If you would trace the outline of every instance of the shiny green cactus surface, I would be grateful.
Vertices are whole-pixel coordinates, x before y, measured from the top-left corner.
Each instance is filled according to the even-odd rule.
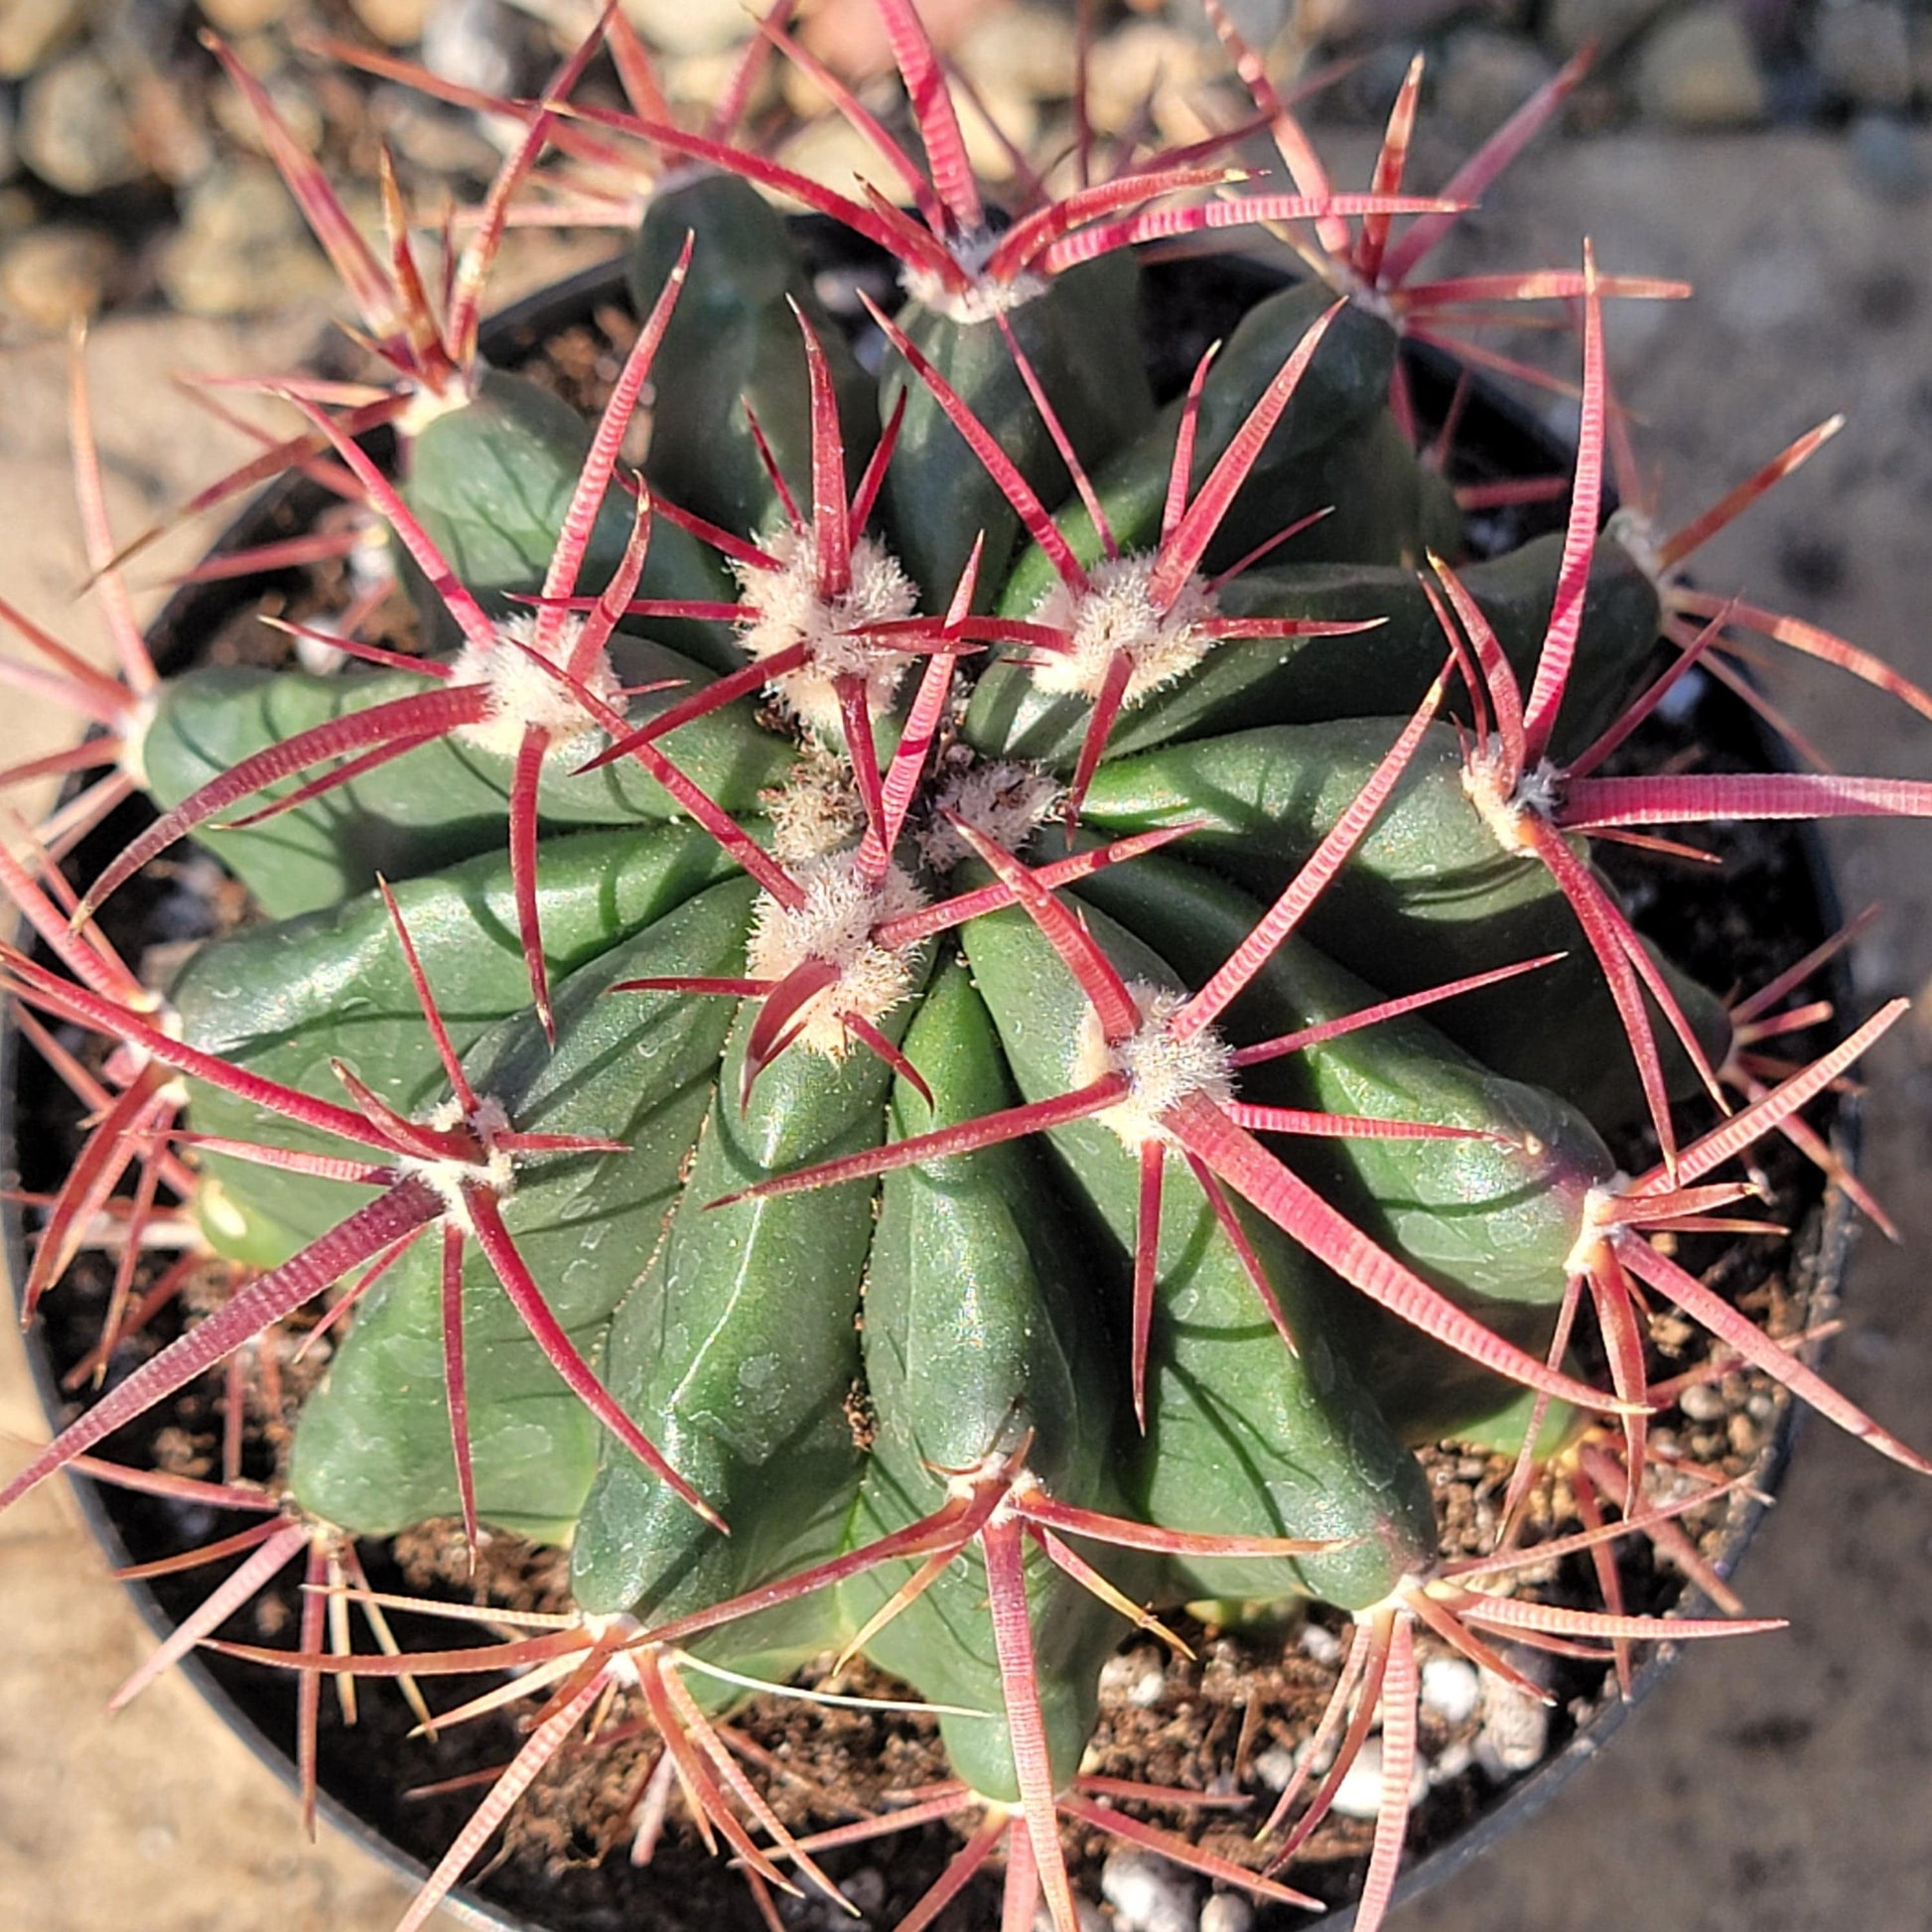
[[[1433,1558],[1433,1507],[1408,1444],[1499,1410],[1502,1383],[1364,1311],[1317,1253],[1172,1148],[1154,1235],[1141,1224],[1146,1158],[1104,1113],[808,1190],[715,1203],[776,1175],[1067,1094],[1093,1024],[1091,989],[1023,904],[994,905],[918,938],[876,1020],[884,1053],[822,1025],[772,1058],[757,999],[630,982],[750,983],[772,895],[647,771],[621,759],[573,776],[616,725],[547,756],[535,793],[534,915],[547,961],[555,1045],[530,1006],[512,857],[502,847],[515,751],[438,739],[253,827],[204,834],[279,918],[200,950],[171,991],[190,1040],[267,1077],[326,1094],[338,1060],[408,1118],[448,1094],[374,879],[386,879],[471,1081],[524,1132],[599,1135],[624,1147],[533,1167],[503,1216],[560,1323],[638,1426],[731,1527],[721,1536],[577,1402],[473,1250],[461,1292],[475,1508],[482,1523],[568,1545],[579,1604],[648,1626],[691,1615],[919,1524],[947,1503],[945,1471],[1024,1456],[1025,1481],[1070,1506],[1192,1540],[1095,1558],[1126,1599],[1379,1602]],[[911,907],[998,883],[942,813],[1004,796],[978,830],[1037,869],[1115,837],[1184,826],[1170,849],[1093,872],[1061,897],[1124,982],[1180,1001],[1209,980],[1345,811],[1442,670],[1447,648],[1417,570],[1460,543],[1449,491],[1383,425],[1395,337],[1370,315],[1293,288],[1249,312],[1186,414],[1197,493],[1312,330],[1316,346],[1200,561],[1221,568],[1333,493],[1341,513],[1215,585],[1197,660],[1131,697],[1086,781],[1079,839],[1046,821],[1081,759],[1093,698],[1050,688],[990,627],[961,658],[938,757],[902,824],[892,887]],[[1560,893],[1497,849],[1458,786],[1454,728],[1436,724],[1339,877],[1216,1026],[1231,1048],[1542,953],[1572,956],[1539,976],[1256,1067],[1241,1083],[1251,1103],[1425,1125],[1455,1137],[1276,1142],[1279,1158],[1399,1266],[1541,1352],[1591,1189],[1613,1173],[1600,1138],[1641,1106],[1616,1018]],[[904,618],[944,618],[977,543],[970,609],[1037,622],[1058,582],[1052,557],[903,354],[868,386],[784,228],[738,183],[714,176],[655,203],[630,266],[640,310],[691,264],[658,358],[648,485],[775,558],[797,506],[858,487],[886,422],[897,436],[862,541],[905,570]],[[458,1513],[435,1244],[422,1242],[367,1292],[296,1433],[290,1478],[301,1507],[357,1534]],[[402,494],[457,575],[498,611],[541,587],[591,432],[542,390],[500,371],[417,439]],[[1116,256],[1016,311],[1016,339],[1073,439],[1122,558],[1158,554],[1182,402],[1150,398],[1132,255]],[[847,739],[773,681],[666,731],[661,752],[794,880],[849,866],[865,820]],[[197,672],[166,687],[146,762],[164,808],[265,747],[400,695],[406,672]],[[623,624],[610,646],[632,731],[748,661],[768,580],[658,519],[638,597],[743,610]],[[864,1643],[872,1657],[945,1707],[947,1745],[975,1790],[1020,1797],[979,1546]],[[1059,520],[1069,555],[1097,571],[1107,556],[1000,330],[913,308],[897,326]],[[1036,1689],[1057,1780],[1072,1776],[1123,1617],[1034,1546],[1023,1562]],[[211,1239],[256,1266],[282,1263],[353,1205],[347,1184],[212,1155]],[[1638,676],[1660,621],[1650,580],[1606,546],[1591,576],[1565,734],[1594,731]],[[861,1565],[778,1613],[710,1631],[705,1654],[770,1675],[861,1632],[917,1564]],[[1554,537],[1464,570],[1512,664],[1532,675],[1563,559]],[[192,1105],[201,1132],[322,1147],[212,1087]],[[594,595],[621,566],[633,507],[613,484],[575,589]],[[912,651],[874,710],[875,756],[888,769],[924,658]],[[841,468],[823,478],[803,319],[827,359]],[[1212,643],[1213,614],[1362,627]],[[1135,1336],[1136,1261],[1154,1284],[1147,1333]],[[1721,1032],[1717,1003],[1677,978],[1686,1005]],[[761,454],[726,394],[755,397]],[[1267,1538],[1327,1546],[1269,1556]],[[1095,383],[1102,346],[1124,379]]]

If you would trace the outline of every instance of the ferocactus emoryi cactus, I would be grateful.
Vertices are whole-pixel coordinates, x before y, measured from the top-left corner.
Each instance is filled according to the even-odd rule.
[[[144,1225],[171,1192],[236,1280],[228,1298],[111,1386],[0,1492],[0,1507],[63,1465],[254,1514],[210,1553],[246,1557],[132,1689],[293,1561],[309,1566],[298,1649],[246,1651],[304,1672],[310,1776],[319,1677],[518,1667],[513,1695],[549,1694],[525,1745],[405,1921],[420,1925],[570,1732],[620,1694],[635,1701],[690,1808],[735,1850],[752,1887],[835,1888],[721,1740],[732,1702],[826,1655],[870,1658],[933,1708],[956,1780],[897,1818],[984,1812],[920,1925],[1005,1842],[1008,1932],[1075,1923],[1058,1820],[1117,1833],[1270,1898],[1381,1717],[1381,1801],[1359,1925],[1378,1923],[1395,1883],[1417,1747],[1417,1628],[1523,1686],[1498,1639],[1616,1656],[1660,1625],[1508,1593],[1520,1552],[1447,1565],[1416,1446],[1453,1440],[1569,1465],[1591,1522],[1535,1560],[1642,1530],[1696,1568],[1671,1504],[1646,1500],[1645,1310],[1654,1296],[1895,1460],[1926,1467],[1652,1239],[1734,1224],[1739,1156],[1775,1128],[1832,1164],[1798,1114],[1897,1016],[1889,1007],[1813,1064],[1769,1070],[1750,1050],[1803,971],[1731,1013],[1635,932],[1589,844],[1700,820],[1927,812],[1927,788],[1878,778],[1611,772],[1626,735],[1741,622],[1875,674],[1851,647],[1682,584],[1683,557],[1821,439],[1812,437],[1675,538],[1628,511],[1599,535],[1607,417],[1601,304],[1684,292],[1596,268],[1420,284],[1421,256],[1572,83],[1567,73],[1435,199],[1400,192],[1418,75],[1410,76],[1369,195],[1335,194],[1254,56],[1216,19],[1292,177],[1259,191],[1213,151],[1136,157],[997,223],[973,178],[940,60],[907,0],[882,0],[923,164],[789,37],[780,7],[707,132],[673,126],[621,14],[604,24],[634,112],[568,104],[598,36],[565,65],[504,170],[439,314],[403,237],[380,262],[238,63],[228,63],[394,376],[388,387],[278,384],[308,425],[266,463],[321,464],[381,527],[420,616],[418,650],[363,642],[384,576],[316,640],[362,662],[344,672],[206,668],[158,681],[121,593],[80,395],[81,507],[124,663],[111,681],[14,619],[102,736],[69,761],[108,770],[49,831],[60,842],[138,786],[159,815],[76,898],[51,869],[8,858],[4,877],[47,951],[5,955],[19,1016],[99,1118],[38,1237],[28,1311],[106,1223],[125,1251],[99,1361],[167,1297],[186,1260],[128,1309]],[[1104,1665],[1127,1629],[1198,1600],[1334,1605],[1357,1629],[1326,1719],[1263,1835],[1264,1874],[1142,1823],[1081,1772]],[[1470,562],[1459,498],[1417,444],[1398,337],[1444,335],[1461,302],[1567,301],[1583,321],[1583,438],[1564,530]],[[641,322],[597,424],[477,351],[483,269],[547,147],[645,185],[628,270]],[[399,1658],[353,1544],[442,1518],[569,1547],[573,1605],[504,1646]],[[94,1446],[296,1314],[326,1361],[271,1487],[116,1469]],[[1260,301],[1173,396],[1154,394],[1136,296],[1140,245],[1262,222],[1292,226],[1322,273]],[[193,832],[249,887],[264,918],[199,948],[162,991],[140,984],[92,922],[120,884]],[[878,189],[835,195],[732,138],[757,63],[775,52],[816,80],[881,154]],[[897,259],[903,301],[857,329],[836,322],[765,190],[792,195]],[[96,1072],[74,1062],[48,1024],[115,1041]],[[359,1600],[385,1654],[347,1655],[345,1609]],[[381,422],[400,438],[393,479],[354,440]],[[1633,1179],[1609,1154],[1650,1132],[1657,1162]],[[1766,1628],[1730,1616],[1671,1622],[1676,1637]],[[641,475],[621,458],[652,395]],[[1586,1292],[1602,1346],[1571,1352]]]

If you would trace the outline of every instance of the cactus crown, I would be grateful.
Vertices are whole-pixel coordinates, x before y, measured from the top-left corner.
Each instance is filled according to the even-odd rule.
[[[921,1925],[1003,1842],[1007,1925],[1072,1932],[1061,1820],[1166,1851],[1216,1879],[1302,1903],[1273,1875],[1326,1815],[1378,1713],[1384,1730],[1364,1928],[1392,1895],[1417,1748],[1417,1633],[1536,1693],[1499,1640],[1626,1659],[1654,1631],[1614,1600],[1595,1611],[1511,1593],[1515,1569],[1640,1532],[1699,1564],[1646,1488],[1647,1418],[1671,1393],[1646,1355],[1647,1294],[1881,1450],[1921,1459],[1673,1258],[1676,1237],[1752,1226],[1736,1162],[1776,1129],[1855,1187],[1798,1113],[1898,1017],[1895,1006],[1808,1064],[1775,1061],[1761,1042],[1820,1017],[1785,1005],[1818,956],[1728,1011],[1641,937],[1591,841],[1667,844],[1658,829],[1719,819],[1925,813],[1928,788],[1873,777],[1626,773],[1605,761],[1738,627],[1801,641],[1766,611],[1684,585],[1678,566],[1809,440],[1677,536],[1599,528],[1611,421],[1602,303],[1684,293],[1599,269],[1423,284],[1413,278],[1453,213],[1549,114],[1570,74],[1434,199],[1402,193],[1417,76],[1399,99],[1371,193],[1335,195],[1259,61],[1211,11],[1288,168],[1291,188],[1249,190],[1214,154],[1079,157],[1080,186],[989,218],[943,66],[907,0],[882,0],[923,164],[785,32],[781,7],[712,126],[673,126],[620,13],[610,35],[634,111],[573,108],[595,35],[521,114],[527,133],[493,192],[439,321],[400,224],[387,268],[231,60],[395,386],[341,400],[299,379],[278,386],[305,420],[272,462],[328,458],[416,602],[418,648],[364,639],[384,585],[315,636],[362,662],[341,671],[153,673],[121,587],[78,388],[81,505],[124,675],[110,681],[6,609],[49,668],[38,673],[106,730],[106,776],[44,829],[55,854],[137,785],[158,815],[78,896],[52,865],[0,859],[41,955],[7,950],[18,1020],[98,1118],[66,1186],[45,1205],[29,1312],[84,1245],[117,1242],[115,1295],[95,1360],[128,1342],[210,1250],[233,1289],[89,1406],[0,1492],[0,1508],[62,1466],[246,1512],[245,1561],[130,1691],[301,1556],[315,1588],[294,1650],[247,1652],[317,1675],[522,1667],[516,1693],[549,1695],[515,1761],[407,1920],[419,1925],[570,1734],[619,1696],[647,1722],[687,1802],[733,1848],[755,1892],[814,1886],[839,1896],[721,1739],[745,1687],[864,1654],[937,1712],[956,1780],[895,1818],[980,1809]],[[1269,1820],[1251,1869],[1117,1808],[1134,1793],[1082,1774],[1103,1666],[1125,1631],[1178,1605],[1317,1601],[1355,1617],[1355,1637],[1314,1744]],[[1559,298],[1582,318],[1583,435],[1562,532],[1471,561],[1441,450],[1420,456],[1400,335],[1445,341],[1460,301]],[[647,183],[628,273],[640,320],[598,422],[477,346],[479,293],[516,192],[552,144],[573,165]],[[354,1539],[455,1517],[472,1552],[493,1530],[569,1545],[574,1605],[500,1647],[398,1659]],[[89,1451],[294,1316],[325,1357],[285,1460],[269,1489],[123,1470]],[[1156,395],[1136,244],[1291,223],[1319,275],[1261,300],[1174,395]],[[142,867],[190,833],[252,889],[264,920],[202,946],[164,990],[144,987],[93,915]],[[1444,1439],[1519,1456],[1509,1516],[1542,1469],[1560,1464],[1585,1527],[1537,1546],[1449,1563],[1415,1449]],[[833,193],[735,142],[749,74],[774,52],[823,81],[884,172],[862,197]],[[788,191],[897,258],[902,292],[841,322],[759,189]],[[133,1303],[142,1241],[164,1217],[184,1257]],[[361,1603],[377,1654],[325,1646],[324,1607]],[[1928,707],[1847,644],[1801,640]],[[379,421],[403,455],[386,475],[356,442]],[[96,1071],[49,1030],[116,1042]],[[1672,1635],[1765,1628],[1732,1616],[1670,1624]],[[641,474],[621,460],[648,392]],[[1601,1345],[1573,1352],[1587,1291]]]

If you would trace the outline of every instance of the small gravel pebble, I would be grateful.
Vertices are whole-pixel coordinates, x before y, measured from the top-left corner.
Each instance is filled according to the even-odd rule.
[[[359,22],[380,41],[391,48],[412,47],[422,39],[435,0],[348,0],[351,10]]]
[[[1377,17],[1390,11],[1385,0],[1321,0],[1311,10],[1304,0],[1223,0],[1224,12],[1250,46],[1266,48],[1292,24],[1299,13],[1318,13],[1324,33],[1350,33],[1377,26]],[[1177,29],[1204,37],[1211,34],[1211,27],[1198,0],[1168,0],[1167,16]],[[1458,0],[1406,0],[1408,12],[1418,3],[1442,13]],[[1152,11],[1138,4],[1137,11]]]
[[[808,121],[785,146],[784,163],[807,177],[849,192],[855,175],[870,180],[876,172],[877,156],[867,139],[837,115]]]
[[[1900,117],[1889,113],[1871,112],[1858,114],[1847,133],[1847,150],[1857,180],[1880,200],[1901,203],[1917,201],[1932,187],[1932,158],[1922,135]]]
[[[1812,35],[1814,57],[1823,85],[1834,95],[1863,108],[1901,109],[1909,102],[1912,85],[1910,33],[1905,8],[1891,0],[1847,0],[1842,4],[1819,7]]]
[[[327,127],[315,93],[293,70],[285,69],[260,76],[276,112],[302,148],[313,153],[323,145]],[[264,139],[258,118],[239,90],[223,85],[209,95],[210,117],[215,124],[223,146],[237,147],[246,154],[265,154]]]
[[[1255,1919],[1254,1907],[1238,1892],[1225,1891],[1215,1893],[1204,1902],[1199,1915],[1199,1932],[1251,1932]]]
[[[199,10],[215,29],[224,35],[236,37],[257,33],[278,22],[290,11],[292,0],[198,0]]]
[[[1151,1651],[1138,1649],[1114,1655],[1103,1667],[1098,1685],[1103,1698],[1124,1700],[1141,1708],[1149,1708],[1160,1701],[1166,1690],[1166,1671]]]
[[[349,660],[346,652],[338,646],[327,642],[321,631],[341,635],[340,629],[327,615],[310,620],[310,627],[295,639],[294,650],[296,660],[303,671],[316,676],[335,675]]]
[[[1475,1714],[1481,1699],[1481,1686],[1477,1670],[1463,1659],[1450,1657],[1429,1658],[1421,1667],[1421,1702],[1423,1709],[1446,1725],[1454,1725],[1465,1722]]]
[[[421,50],[423,64],[445,80],[496,95],[515,94],[526,62],[520,57],[530,44],[523,22],[498,0],[436,0],[424,27]]]
[[[1710,1384],[1691,1384],[1685,1388],[1679,1398],[1679,1406],[1686,1417],[1695,1422],[1708,1423],[1719,1420],[1725,1416],[1727,1406],[1721,1391]]]
[[[88,0],[6,0],[0,7],[0,78],[18,78],[34,71],[72,37],[88,17]]]
[[[1635,92],[1641,110],[1670,126],[1699,130],[1747,127],[1764,120],[1767,107],[1766,89],[1753,47],[1737,13],[1722,0],[1710,0],[1667,20],[1645,39],[1637,55]]]
[[[1360,1820],[1374,1820],[1380,1811],[1383,1770],[1383,1739],[1378,1732],[1366,1739],[1355,1759],[1343,1776],[1335,1794],[1332,1808],[1339,1815]],[[1419,1751],[1411,1775],[1409,1802],[1412,1809],[1426,1796],[1429,1788],[1428,1764],[1425,1754]]]
[[[1324,1625],[1311,1621],[1304,1624],[1298,1640],[1304,1654],[1318,1664],[1329,1665],[1339,1662],[1342,1654],[1342,1641]]]
[[[1297,1767],[1297,1759],[1294,1751],[1278,1743],[1258,1753],[1253,1760],[1252,1767],[1255,1778],[1269,1790],[1278,1792],[1286,1788],[1295,1775]]]
[[[187,198],[183,226],[162,251],[159,274],[169,300],[186,314],[228,316],[261,313],[326,296],[335,286],[335,277],[309,238],[300,214],[274,170],[266,163],[242,159],[217,169]]]
[[[107,65],[88,52],[65,57],[36,74],[24,90],[17,139],[20,160],[47,184],[74,197],[87,197],[138,178],[144,170],[135,149],[125,103]]]
[[[1086,1898],[1076,1896],[1074,1901],[1076,1920],[1080,1932],[1114,1932],[1114,1924],[1101,1909]],[[1036,1909],[1033,1932],[1059,1932],[1053,1921],[1050,1908],[1042,1902]]]
[[[1601,51],[1599,58],[1608,58],[1644,29],[1670,4],[1670,0],[1552,0],[1543,20],[1542,37],[1553,53],[1566,60],[1593,41]]]
[[[1547,1752],[1550,1716],[1549,1707],[1491,1672],[1482,1673],[1482,1724],[1474,1745],[1475,1760],[1491,1777],[1500,1780],[1535,1767]],[[1508,1660],[1534,1679],[1540,1666],[1526,1666],[1518,1655]]]
[[[839,1890],[860,1914],[871,1916],[880,1913],[887,1903],[888,1887],[883,1873],[877,1867],[865,1866],[851,1873],[840,1882]]]
[[[1471,139],[1485,137],[1552,76],[1553,64],[1534,42],[1494,29],[1474,25],[1450,35],[1436,72],[1436,106]]]
[[[1225,73],[1225,64],[1219,50],[1154,20],[1132,21],[1097,41],[1092,48],[1089,69],[1089,107],[1093,126],[1102,133],[1118,133],[1137,120],[1150,96],[1155,98],[1157,124],[1162,124],[1162,106],[1172,95],[1183,96]]]
[[[714,54],[737,46],[751,33],[751,13],[737,0],[622,0],[622,10],[629,22],[657,46],[675,55]]]
[[[1179,1867],[1163,1859],[1136,1851],[1117,1851],[1108,1856],[1101,1874],[1101,1893],[1114,1910],[1117,1924],[1127,1932],[1198,1932],[1199,1918],[1194,1885]]]
[[[1054,98],[1067,93],[1076,61],[1076,35],[1070,12],[1035,4],[1021,4],[992,11],[969,30],[955,53],[960,68],[979,88],[990,93]]]
[[[37,333],[58,333],[94,315],[101,305],[120,258],[120,251],[110,235],[93,228],[60,224],[37,227],[15,238],[0,256],[0,307],[11,318]]]
[[[486,181],[494,175],[501,155],[481,130],[475,117],[415,98],[381,100],[383,133],[398,159],[429,176],[453,180],[473,179]],[[520,138],[522,123],[515,123]]]

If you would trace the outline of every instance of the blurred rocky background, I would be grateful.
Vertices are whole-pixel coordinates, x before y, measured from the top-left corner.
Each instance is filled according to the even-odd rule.
[[[262,153],[258,132],[199,38],[209,29],[230,41],[301,138],[341,175],[370,183],[378,144],[388,147],[413,207],[428,216],[480,194],[516,130],[511,119],[467,111],[316,59],[303,49],[325,35],[420,64],[443,80],[499,96],[531,92],[596,12],[583,0],[0,0],[0,343],[104,311],[158,307],[208,317],[264,315],[327,294],[331,279]],[[1570,100],[1564,125],[1578,135],[1643,126],[1701,131],[1812,126],[1836,129],[1873,176],[1896,182],[1912,170],[1909,124],[1932,97],[1932,8],[1912,0],[1235,0],[1230,11],[1284,83],[1307,82],[1306,110],[1314,125],[1366,125],[1380,118],[1414,51],[1427,52],[1426,125],[1473,141],[1587,44],[1598,49],[1592,74]],[[1165,134],[1198,129],[1202,116],[1240,112],[1194,0],[1096,0],[1092,105],[1103,133],[1144,115]],[[932,22],[1005,132],[1027,152],[1048,155],[1069,136],[1072,7],[1043,0],[938,0]],[[751,28],[741,0],[623,0],[624,12],[661,53],[664,89],[674,105],[710,99]],[[869,0],[826,0],[804,10],[806,40],[840,72],[864,79],[886,64]],[[817,171],[849,171],[850,137],[815,127],[793,137],[788,159]],[[817,105],[809,83],[772,77],[754,115],[768,130]],[[996,178],[1012,164],[983,124],[972,130],[981,165]],[[593,72],[585,96],[616,101],[614,75]]]

